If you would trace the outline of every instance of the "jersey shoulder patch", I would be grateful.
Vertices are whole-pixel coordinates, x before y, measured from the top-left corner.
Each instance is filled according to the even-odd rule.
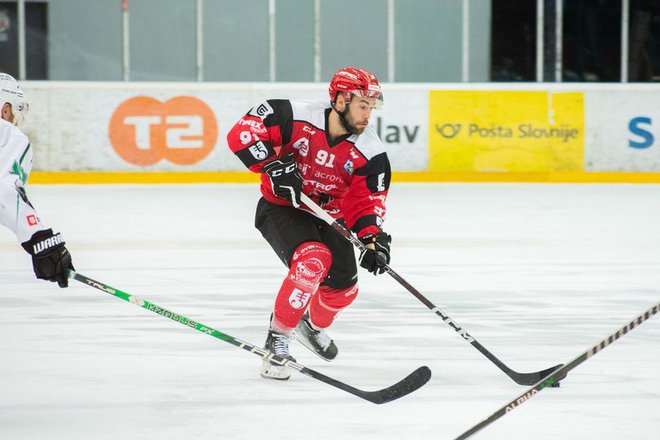
[[[274,113],[271,103],[267,101],[262,101],[251,108],[248,113],[250,116],[254,116],[259,118],[263,120],[269,116]]]
[[[281,99],[270,99],[261,102],[255,105],[248,111],[247,115],[260,118],[266,126],[271,126],[288,122],[291,123],[291,104],[289,100]]]

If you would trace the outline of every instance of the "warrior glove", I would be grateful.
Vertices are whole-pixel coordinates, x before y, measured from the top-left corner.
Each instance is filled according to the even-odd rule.
[[[70,253],[66,248],[61,233],[53,234],[52,228],[47,230],[39,231],[34,234],[29,241],[22,243],[23,248],[32,256],[32,260],[34,272],[37,278],[55,282],[62,288],[68,287],[68,269],[74,270]]]
[[[360,254],[359,261],[360,265],[375,275],[381,274],[385,271],[385,267],[390,261],[390,252],[391,236],[383,231],[373,234],[368,234],[358,239],[366,246],[366,249],[362,249]]]
[[[264,165],[263,170],[270,178],[274,194],[291,202],[294,207],[299,208],[301,204],[301,196],[303,181],[298,169],[292,153],[288,153],[279,159],[274,160]]]

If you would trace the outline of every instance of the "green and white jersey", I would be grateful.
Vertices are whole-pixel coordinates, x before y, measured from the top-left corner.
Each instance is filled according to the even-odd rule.
[[[25,188],[32,168],[33,153],[28,138],[19,128],[4,120],[0,119],[0,224],[5,225],[16,234],[19,244],[28,241],[35,232],[47,229],[42,223],[35,209],[28,199]]]

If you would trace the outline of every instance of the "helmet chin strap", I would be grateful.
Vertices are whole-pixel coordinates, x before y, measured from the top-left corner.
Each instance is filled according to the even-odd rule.
[[[346,115],[348,114],[349,108],[349,104],[347,101],[345,107],[344,111],[340,111],[336,108],[335,103],[332,103],[332,107],[337,113],[339,117],[341,123],[344,128],[348,133],[352,134],[356,134],[346,119]]]

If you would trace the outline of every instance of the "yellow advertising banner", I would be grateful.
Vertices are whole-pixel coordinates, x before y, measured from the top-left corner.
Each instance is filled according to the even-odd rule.
[[[555,172],[584,171],[584,98],[582,92],[506,91],[431,91],[429,105],[429,172]]]

